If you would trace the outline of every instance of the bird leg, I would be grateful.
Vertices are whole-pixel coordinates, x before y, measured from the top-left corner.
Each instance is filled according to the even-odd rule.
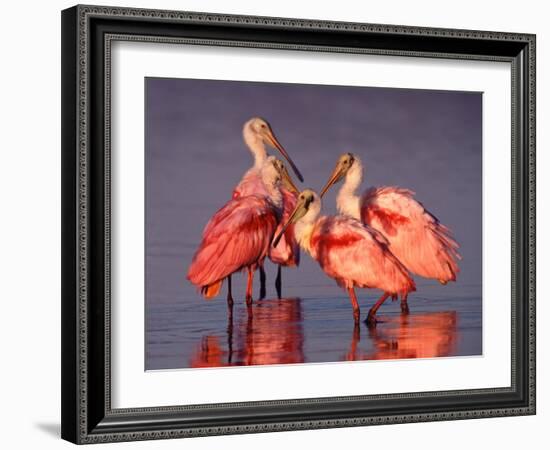
[[[282,272],[282,268],[280,264],[278,266],[277,274],[275,282],[275,285],[278,297],[280,300],[282,297],[282,282],[281,278]]]
[[[409,314],[409,308],[407,300],[408,298],[408,293],[404,294],[403,294],[401,298],[401,308],[402,314]]]
[[[389,293],[385,292],[370,309],[367,318],[364,322],[369,326],[375,326],[377,322],[377,320],[375,316],[377,311],[384,302],[390,295]]]
[[[229,308],[232,308],[234,303],[232,295],[232,281],[231,276],[230,274],[227,278],[227,285],[228,289],[227,294],[227,303]]]
[[[349,287],[351,288],[348,288],[348,292],[353,308],[354,319],[356,324],[359,323],[360,319],[360,310],[355,292],[353,287]]]
[[[253,297],[252,298],[253,280],[254,270],[250,267],[247,268],[248,274],[247,286],[246,293],[246,303],[248,306],[252,305]]]
[[[259,265],[260,281],[260,288],[259,299],[264,299],[266,296],[266,274],[263,265]]]

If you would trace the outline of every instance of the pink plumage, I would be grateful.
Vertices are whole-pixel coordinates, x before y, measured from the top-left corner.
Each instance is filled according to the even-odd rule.
[[[337,196],[337,207],[341,213],[358,219],[382,233],[388,241],[390,250],[412,273],[428,278],[439,280],[443,284],[456,280],[459,269],[458,262],[461,258],[458,252],[459,245],[454,239],[450,230],[446,227],[418,201],[414,198],[414,194],[411,190],[395,187],[375,187],[366,190],[362,196],[354,194],[362,182],[363,168],[360,158],[356,154],[346,153],[341,155],[327,183],[321,192],[324,193],[333,185],[345,177],[345,180]]]
[[[355,219],[344,216],[324,216],[317,220],[312,231],[310,243],[312,257],[318,262],[325,273],[336,280],[341,287],[351,289],[355,287],[366,288],[377,288],[387,293],[405,295],[409,292],[415,290],[415,285],[407,270],[392,253],[388,248],[388,242],[379,232],[362,224]]]
[[[289,225],[282,236],[278,246],[276,248],[270,247],[268,255],[270,259],[273,263],[278,264],[278,273],[275,284],[279,298],[281,296],[281,267],[298,267],[300,260],[300,250],[299,245],[294,235],[294,225]],[[232,198],[235,199],[254,194],[267,195],[266,189],[261,177],[260,171],[253,167],[247,171],[233,192]],[[278,233],[289,218],[296,204],[297,195],[289,190],[281,186],[280,189],[283,203],[282,208],[282,219],[277,228],[276,233]],[[265,274],[260,294],[262,298],[265,294]],[[263,273],[263,266],[261,270]]]
[[[369,311],[367,322],[370,326],[376,323],[375,315],[377,310],[389,296],[395,297],[399,295],[406,297],[408,293],[416,289],[415,284],[404,265],[392,254],[387,240],[382,234],[355,218],[344,215],[319,217],[322,205],[318,193],[307,188],[299,194],[296,206],[289,219],[275,239],[273,245],[277,246],[284,231],[288,225],[295,224],[295,236],[301,247],[310,254],[313,259],[317,261],[324,272],[336,281],[338,285],[347,290],[353,309],[354,320],[357,324],[360,319],[360,309],[354,287],[378,289],[383,291],[382,295]]]
[[[233,197],[234,199],[251,195],[261,195],[268,196],[267,191],[265,186],[262,180],[261,173],[260,169],[253,167],[245,173],[240,181],[233,191]]]
[[[253,272],[266,257],[274,232],[279,220],[277,208],[271,203],[267,197],[255,196],[248,196],[230,200],[225,206],[218,210],[205,227],[201,244],[195,254],[188,271],[187,277],[192,283],[201,288],[205,297],[210,298],[218,293],[224,278],[235,272],[245,269]]]
[[[279,244],[275,247],[270,247],[269,253],[269,257],[272,262],[281,266],[294,267],[299,265],[300,259],[300,248],[294,234],[294,225],[289,225],[282,236]],[[296,205],[298,195],[282,187],[281,191],[283,199],[283,209],[281,221],[277,227],[275,234],[278,234],[281,230],[283,226],[288,220]]]
[[[249,306],[252,302],[252,285],[254,272],[259,266],[263,275],[263,263],[268,251],[276,227],[282,214],[282,195],[278,186],[274,184],[278,178],[269,170],[281,172],[281,167],[275,163],[275,158],[267,156],[266,145],[276,148],[289,163],[299,178],[303,178],[286,151],[278,141],[269,124],[263,119],[254,116],[243,125],[243,138],[254,158],[254,164],[245,174],[233,191],[231,200],[211,218],[203,230],[202,241],[194,257],[188,272],[188,279],[200,288],[203,295],[207,298],[211,298],[218,294],[224,279],[228,278],[228,306],[232,307],[233,303],[231,292],[231,273],[247,268],[248,278],[246,293],[246,301]],[[292,184],[283,174],[283,180]]]
[[[392,252],[411,272],[424,277],[436,279],[444,284],[450,281],[456,281],[456,276],[459,271],[457,260],[461,259],[457,250],[459,246],[453,238],[449,229],[440,223],[438,219],[425,209],[421,203],[414,199],[414,193],[410,190],[394,187],[375,187],[367,190],[361,198],[361,218],[363,222],[382,233],[388,241]]]

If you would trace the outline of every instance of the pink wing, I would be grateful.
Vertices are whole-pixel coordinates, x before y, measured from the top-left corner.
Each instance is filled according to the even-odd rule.
[[[222,280],[230,274],[261,262],[266,255],[272,239],[278,220],[276,210],[267,199],[255,196],[249,196],[242,198],[231,200],[214,215],[207,225],[200,245],[188,270],[187,278],[194,284],[198,286],[207,286]]]
[[[321,217],[317,222],[311,236],[312,255],[318,262],[327,275],[335,279],[340,286],[347,288],[355,286],[381,289],[385,292],[396,294],[403,294],[415,290],[415,285],[404,266],[397,259],[388,248],[388,242],[380,233],[352,218],[345,216]]]
[[[395,187],[380,187],[368,189],[362,197],[361,216],[364,223],[383,233],[389,242],[391,251],[410,271],[423,277],[436,279],[443,283],[456,280],[456,275],[459,271],[457,261],[461,258],[457,250],[459,246],[453,238],[450,230],[440,223],[438,219],[425,209],[423,205],[415,199],[412,191]]]
[[[239,183],[234,189],[232,195],[232,200],[234,200],[253,195],[264,196],[268,196],[268,194],[261,178],[260,173],[257,169],[251,167],[245,174]],[[219,221],[232,212],[230,211],[232,210],[221,208],[210,220],[206,225],[203,231],[203,237],[210,233],[210,229],[215,221]],[[218,216],[219,212],[223,215]]]
[[[269,257],[273,263],[289,267],[298,266],[300,261],[300,252],[299,245],[294,235],[294,225],[290,225],[287,229],[276,247],[271,246],[269,252]],[[297,194],[293,193],[285,188],[281,188],[281,192],[283,197],[283,209],[282,218],[276,230],[275,235],[277,235],[290,217],[296,205],[297,199]]]

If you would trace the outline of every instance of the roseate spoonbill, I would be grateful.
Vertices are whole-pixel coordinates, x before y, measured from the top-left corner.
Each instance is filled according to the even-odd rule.
[[[269,123],[265,120],[258,117],[254,117],[246,122],[243,127],[243,135],[244,141],[252,154],[254,159],[254,164],[244,175],[238,184],[234,189],[233,194],[234,197],[251,195],[262,189],[261,169],[267,158],[266,144],[278,150],[290,165],[299,180],[303,183],[303,178],[300,172],[286,151],[276,138]]]
[[[248,278],[246,293],[246,301],[249,306],[252,301],[252,287],[254,271],[260,266],[267,255],[275,230],[281,216],[282,198],[279,185],[282,183],[290,189],[296,189],[286,170],[281,170],[283,163],[271,156],[267,158],[260,171],[264,193],[245,196],[230,200],[226,205],[216,212],[207,224],[203,232],[202,241],[194,256],[186,277],[201,289],[201,294],[208,299],[215,297],[219,292],[224,279],[241,270],[247,270]],[[233,298],[229,287],[227,301],[229,306],[233,306]]]
[[[277,265],[277,275],[275,281],[275,285],[278,298],[282,298],[282,267],[298,267],[300,260],[300,248],[294,234],[294,225],[289,225],[283,234],[277,247],[270,247],[268,256],[271,261]],[[289,218],[296,205],[297,199],[299,192],[290,190],[282,186],[281,191],[283,199],[283,205],[282,218],[274,234],[278,234],[282,229],[283,225]],[[261,299],[265,296],[265,284],[260,294]]]
[[[362,181],[363,167],[358,156],[351,153],[344,153],[338,160],[334,170],[322,191],[321,196],[334,184],[346,178],[337,196],[337,207],[340,213],[360,220],[383,234],[390,244],[390,250],[405,266],[412,273],[427,278],[436,279],[442,284],[455,280],[459,269],[457,261],[462,259],[457,250],[459,246],[452,236],[450,229],[445,226],[419,202],[414,197],[414,192],[397,187],[375,187],[368,189],[360,196],[355,193]],[[407,294],[401,298],[401,307],[403,312],[408,312]]]
[[[370,310],[366,321],[370,326],[376,323],[375,313],[389,295],[404,295],[415,290],[415,284],[405,268],[388,248],[388,242],[381,233],[353,218],[346,216],[319,216],[321,209],[321,198],[313,191],[307,188],[299,195],[295,209],[273,242],[275,248],[281,236],[289,224],[295,223],[295,235],[302,249],[308,253],[316,260],[327,275],[336,280],[337,284],[348,291],[353,308],[355,323],[359,323],[360,311],[354,287],[382,289],[383,294]]]
[[[291,166],[298,179],[303,182],[303,177],[286,151],[275,136],[270,125],[265,119],[254,117],[246,122],[243,127],[243,136],[245,143],[254,157],[254,165],[247,171],[233,191],[233,198],[254,194],[263,190],[260,174],[260,170],[267,157],[266,144],[277,149],[281,153]],[[299,247],[293,237],[292,226],[286,233],[280,246],[276,249],[270,249],[269,256],[272,262],[279,265],[275,284],[278,296],[281,297],[281,266],[293,267],[299,265]],[[294,192],[282,186],[281,189],[283,197],[283,219],[286,219],[294,208],[298,192]],[[265,277],[265,272],[262,264],[260,268],[260,298],[264,298],[266,294]]]

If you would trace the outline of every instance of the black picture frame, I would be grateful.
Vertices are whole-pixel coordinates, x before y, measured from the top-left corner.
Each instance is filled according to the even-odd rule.
[[[535,35],[525,34],[243,16],[78,5],[62,12],[62,438],[78,444],[89,443],[352,426],[535,414]],[[109,115],[110,87],[110,44],[115,40],[139,40],[153,42],[185,42],[200,45],[236,46],[328,52],[341,52],[510,62],[512,69],[512,174],[512,237],[512,360],[511,387],[502,388],[284,400],[243,403],[121,409],[112,409],[110,397],[110,139]]]

